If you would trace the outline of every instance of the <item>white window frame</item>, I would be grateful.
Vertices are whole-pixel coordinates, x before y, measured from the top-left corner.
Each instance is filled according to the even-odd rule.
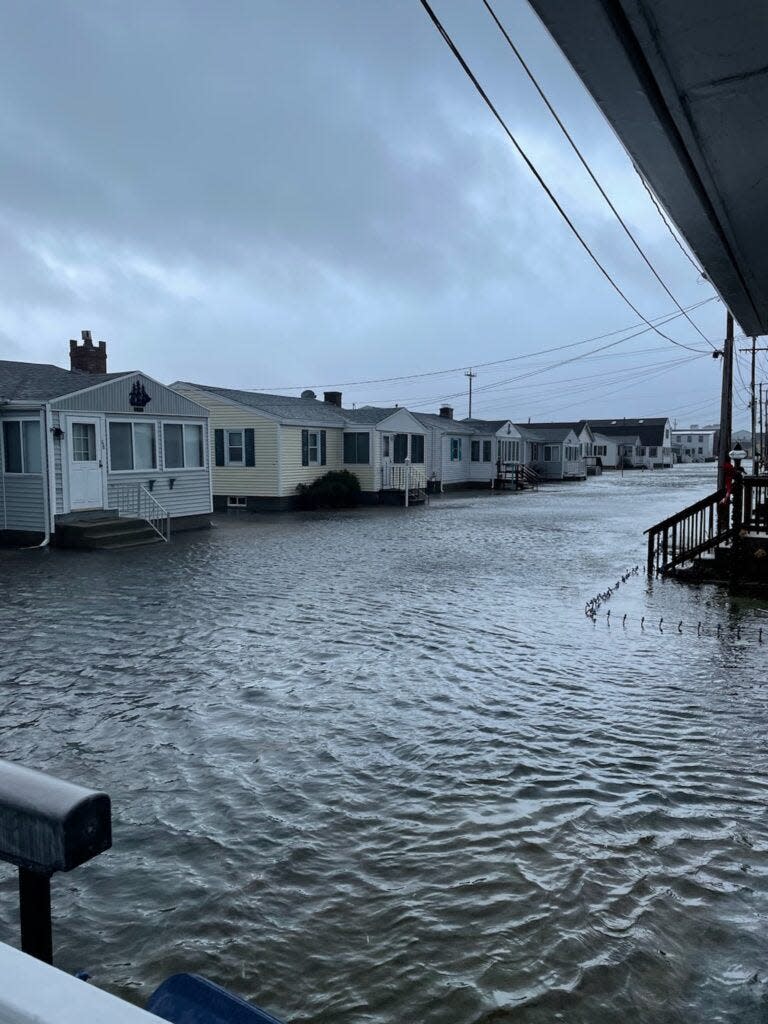
[[[561,448],[560,444],[545,444],[543,447],[543,461],[549,463],[559,462],[562,461],[560,448]],[[556,453],[556,457],[553,457],[553,453]],[[549,451],[549,457],[546,456]]]
[[[247,496],[227,496],[227,508],[247,508]]]
[[[308,466],[320,465],[321,455],[321,448],[320,431],[307,430],[307,442]],[[314,459],[312,456],[313,446],[316,454]]]
[[[159,421],[152,419],[134,418],[127,417],[123,418],[112,418],[107,420],[106,443],[109,474],[130,475],[145,474],[149,472],[157,472],[159,468],[158,449],[158,429]],[[131,424],[131,436],[132,458],[134,465],[134,469],[113,469],[112,464],[111,439],[110,431],[112,423],[119,424]],[[153,467],[135,468],[136,459],[135,438],[133,425],[139,423],[152,425],[154,433],[154,460],[155,464]]]
[[[224,428],[224,457],[226,466],[245,467],[245,427],[241,428]],[[234,447],[240,447],[242,454],[241,460],[230,460],[230,434],[239,433],[241,436],[241,443]]]
[[[161,424],[163,446],[163,469],[169,472],[182,472],[199,471],[207,469],[206,440],[205,424],[201,421],[163,420]],[[199,427],[201,431],[201,441],[202,465],[194,466],[169,467],[166,463],[165,429],[166,425],[177,426],[182,426],[182,455],[186,463],[186,428],[191,427]]]
[[[15,477],[25,475],[38,477],[43,475],[44,458],[41,450],[39,454],[42,469],[38,472],[27,471],[26,464],[23,422],[29,422],[37,423],[40,430],[41,444],[43,432],[40,418],[36,416],[12,416],[0,420],[0,463],[3,473]],[[5,454],[5,424],[11,422],[20,423],[20,433],[21,459],[22,468],[20,472],[7,470]]]
[[[342,444],[342,465],[371,465],[371,456],[372,440],[370,431],[362,430],[355,430],[349,429],[343,431]],[[356,436],[354,437],[364,436],[368,436],[368,460],[355,460],[348,463],[345,458],[345,438],[348,436]],[[357,441],[355,446],[357,451]]]
[[[382,434],[382,458],[391,458],[391,448],[392,444],[391,439],[391,434],[385,433],[387,434]]]
[[[449,462],[459,462],[463,461],[462,437],[449,437]],[[458,456],[454,457],[454,444],[456,445],[457,455]]]

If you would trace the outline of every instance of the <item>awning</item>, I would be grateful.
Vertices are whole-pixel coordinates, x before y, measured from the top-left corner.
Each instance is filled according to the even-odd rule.
[[[529,0],[601,108],[634,161],[695,254],[716,289],[747,336],[768,334],[768,4],[749,0]]]

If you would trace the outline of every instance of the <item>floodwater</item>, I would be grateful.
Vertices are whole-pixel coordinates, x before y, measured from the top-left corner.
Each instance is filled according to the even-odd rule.
[[[546,487],[537,493],[444,496],[429,507],[220,520],[214,531],[179,536],[172,544],[120,553],[0,552],[1,755],[110,792],[113,801],[114,850],[53,882],[58,966],[91,971],[95,983],[140,1004],[166,975],[183,970],[204,974],[291,1022],[470,1024],[765,1022],[768,1018],[768,705],[768,614],[760,604],[668,581],[646,584],[642,529],[714,489],[714,466],[696,466]],[[0,940],[18,943],[14,875],[0,867]],[[585,618],[584,603],[638,563],[642,567],[600,608],[596,625]]]

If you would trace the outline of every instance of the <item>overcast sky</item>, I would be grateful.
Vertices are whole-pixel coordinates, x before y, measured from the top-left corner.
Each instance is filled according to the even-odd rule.
[[[474,412],[516,419],[668,414],[685,424],[717,418],[720,362],[682,350],[651,333],[556,369],[550,366],[621,336],[537,357],[534,353],[637,325],[638,319],[599,275],[478,97],[416,0],[76,0],[0,0],[0,358],[68,363],[68,341],[86,327],[108,343],[110,370],[139,368],[165,382],[182,379],[257,389],[341,388],[346,403],[407,404],[426,412],[447,399],[466,416],[463,372],[406,381],[350,384],[513,359],[478,369]],[[647,318],[674,312],[674,306],[637,255],[570,150],[479,0],[434,0],[435,9],[518,137],[607,267]],[[713,291],[685,258],[651,204],[619,143],[525,0],[498,0],[495,8],[662,276],[684,306],[712,298]],[[692,315],[710,340],[721,340],[724,308],[714,299]],[[683,343],[707,347],[682,318],[663,329]],[[734,420],[741,425],[746,415],[737,400]]]

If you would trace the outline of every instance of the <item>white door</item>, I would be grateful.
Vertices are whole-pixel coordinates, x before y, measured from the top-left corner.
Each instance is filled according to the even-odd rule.
[[[71,510],[100,509],[104,507],[105,478],[103,425],[100,417],[72,417],[68,423],[68,461],[69,503]]]

